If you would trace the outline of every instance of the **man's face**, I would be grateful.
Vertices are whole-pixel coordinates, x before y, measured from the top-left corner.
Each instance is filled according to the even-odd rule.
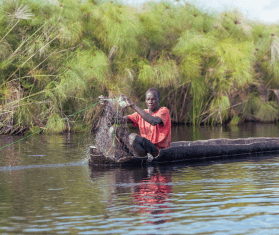
[[[157,95],[157,92],[153,91],[148,91],[146,94],[145,101],[146,105],[149,110],[149,112],[153,113],[154,112],[158,110],[159,108],[159,99]]]

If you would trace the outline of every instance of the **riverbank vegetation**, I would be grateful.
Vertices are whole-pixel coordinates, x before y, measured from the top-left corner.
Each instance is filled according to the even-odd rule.
[[[151,2],[135,7],[112,1],[103,1],[91,0],[85,1],[63,0],[56,1],[12,0],[0,0],[0,134],[16,134],[43,129],[49,132],[80,131],[90,128],[96,121],[100,112],[100,106],[95,106],[75,115],[69,116],[97,102],[97,97],[102,94],[113,98],[123,93],[137,103],[144,102],[144,92],[150,87],[155,87],[161,90],[161,104],[170,108],[172,121],[178,123],[187,123],[195,125],[208,124],[237,124],[242,121],[274,122],[278,119],[279,77],[279,26],[249,21],[236,10],[228,11],[216,15],[204,11],[195,6],[178,0],[174,1]]]

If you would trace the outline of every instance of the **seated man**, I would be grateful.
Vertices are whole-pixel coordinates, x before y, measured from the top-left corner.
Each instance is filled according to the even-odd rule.
[[[140,132],[140,136],[135,133],[129,134],[129,142],[133,149],[139,157],[147,156],[148,153],[154,157],[158,156],[160,149],[168,148],[170,146],[171,138],[171,123],[170,116],[168,108],[159,106],[160,98],[160,94],[158,90],[154,88],[150,88],[146,93],[145,98],[145,102],[148,109],[143,110],[134,103],[133,103],[126,97],[122,95],[122,99],[126,101],[126,106],[133,108],[136,112],[131,115],[128,115],[123,117],[126,121],[130,123],[135,127],[139,127]]]

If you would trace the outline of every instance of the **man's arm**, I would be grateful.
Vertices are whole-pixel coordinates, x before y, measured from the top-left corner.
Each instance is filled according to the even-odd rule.
[[[146,112],[139,107],[134,103],[131,102],[127,97],[122,95],[121,99],[126,101],[127,106],[125,107],[130,107],[134,109],[143,119],[149,123],[154,126],[158,124],[163,124],[163,122],[161,118],[156,116],[154,117],[150,114]],[[100,99],[102,105],[105,105],[104,101],[106,101],[103,99],[107,97],[101,96],[97,97]],[[131,123],[130,118],[129,120],[128,116],[123,116],[122,118],[126,121],[130,123]]]
[[[158,124],[163,124],[163,122],[161,118],[156,116],[154,117],[150,114],[146,112],[139,107],[134,103],[129,100],[126,96],[121,95],[120,99],[126,102],[126,107],[130,107],[134,109],[145,121],[149,123],[153,126],[157,125]],[[131,122],[127,115],[123,117],[127,122]]]
[[[161,118],[156,116],[155,117],[148,113],[143,110],[135,104],[133,103],[131,103],[131,105],[129,107],[133,108],[145,121],[149,123],[153,126],[154,126],[158,124],[163,124],[163,122]],[[127,115],[126,117],[128,118]]]

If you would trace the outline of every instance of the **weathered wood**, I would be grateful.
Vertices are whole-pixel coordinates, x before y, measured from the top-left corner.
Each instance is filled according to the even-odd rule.
[[[199,161],[216,159],[224,157],[238,157],[250,155],[255,155],[259,153],[270,153],[274,152],[279,151],[279,138],[243,138],[239,139],[215,139],[207,140],[189,141],[185,141],[173,142],[169,148],[161,150],[158,157],[154,158],[152,162],[163,163],[171,162],[192,161],[198,162]],[[132,158],[122,159],[122,161],[116,161],[112,158],[109,159],[101,154],[96,148],[90,147],[90,153],[91,163],[96,164],[134,164],[145,163],[147,160],[147,158]]]

